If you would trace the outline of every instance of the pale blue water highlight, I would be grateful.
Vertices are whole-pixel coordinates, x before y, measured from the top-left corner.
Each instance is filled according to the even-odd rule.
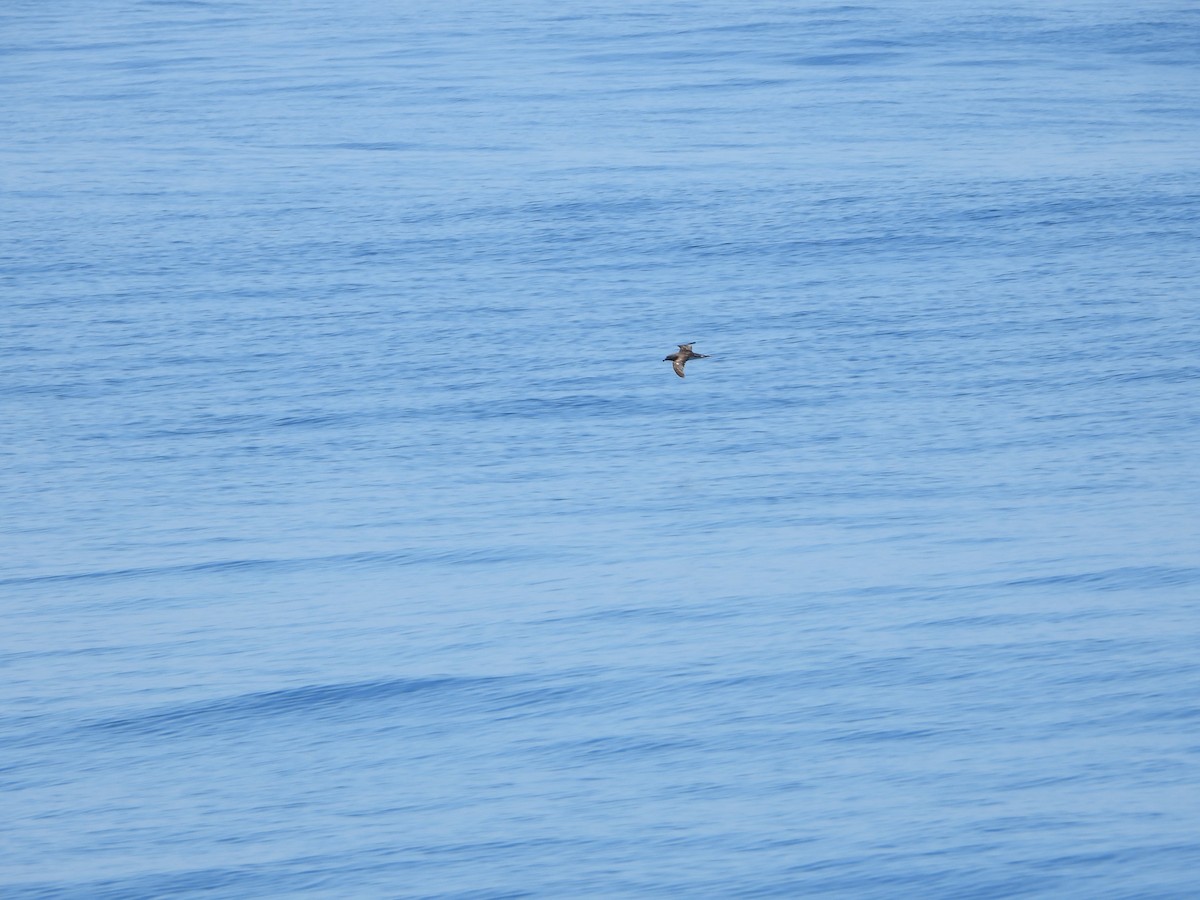
[[[1200,857],[1200,556],[1197,73],[1200,15],[1186,3],[591,4],[178,2],[8,5],[0,16],[3,325],[0,329],[0,653],[0,886],[4,897],[1193,896]],[[703,354],[681,382],[660,359],[685,340]]]

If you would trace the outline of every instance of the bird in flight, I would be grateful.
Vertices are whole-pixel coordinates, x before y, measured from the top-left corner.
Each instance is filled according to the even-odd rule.
[[[695,353],[692,349],[692,343],[679,344],[679,351],[664,357],[664,361],[672,361],[675,373],[681,378],[685,377],[684,367],[688,360],[698,358],[707,358],[708,355]]]

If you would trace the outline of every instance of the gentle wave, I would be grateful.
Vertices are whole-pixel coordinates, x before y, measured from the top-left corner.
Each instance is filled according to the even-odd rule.
[[[237,573],[257,574],[288,573],[332,567],[363,567],[429,565],[483,565],[535,559],[541,552],[527,547],[516,547],[511,549],[487,548],[466,548],[438,551],[375,551],[305,557],[266,559],[239,559],[122,569],[9,577],[0,579],[0,586],[12,586],[78,582],[104,582],[208,574]]]

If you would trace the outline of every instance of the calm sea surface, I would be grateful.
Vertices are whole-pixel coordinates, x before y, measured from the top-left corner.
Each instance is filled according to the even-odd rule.
[[[6,898],[1008,897],[1195,898],[1200,840],[1200,12],[1191,2],[623,2],[11,1],[0,11],[0,806],[0,893]],[[680,381],[661,358],[688,340],[703,354]]]

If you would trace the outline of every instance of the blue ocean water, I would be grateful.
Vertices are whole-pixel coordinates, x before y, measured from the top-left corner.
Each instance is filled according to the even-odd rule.
[[[594,3],[169,0],[15,3],[0,10],[0,254],[0,523],[0,892],[5,897],[1194,897],[1200,858],[1200,252],[1200,9],[1183,2]],[[689,340],[704,354],[680,381],[661,358]]]

